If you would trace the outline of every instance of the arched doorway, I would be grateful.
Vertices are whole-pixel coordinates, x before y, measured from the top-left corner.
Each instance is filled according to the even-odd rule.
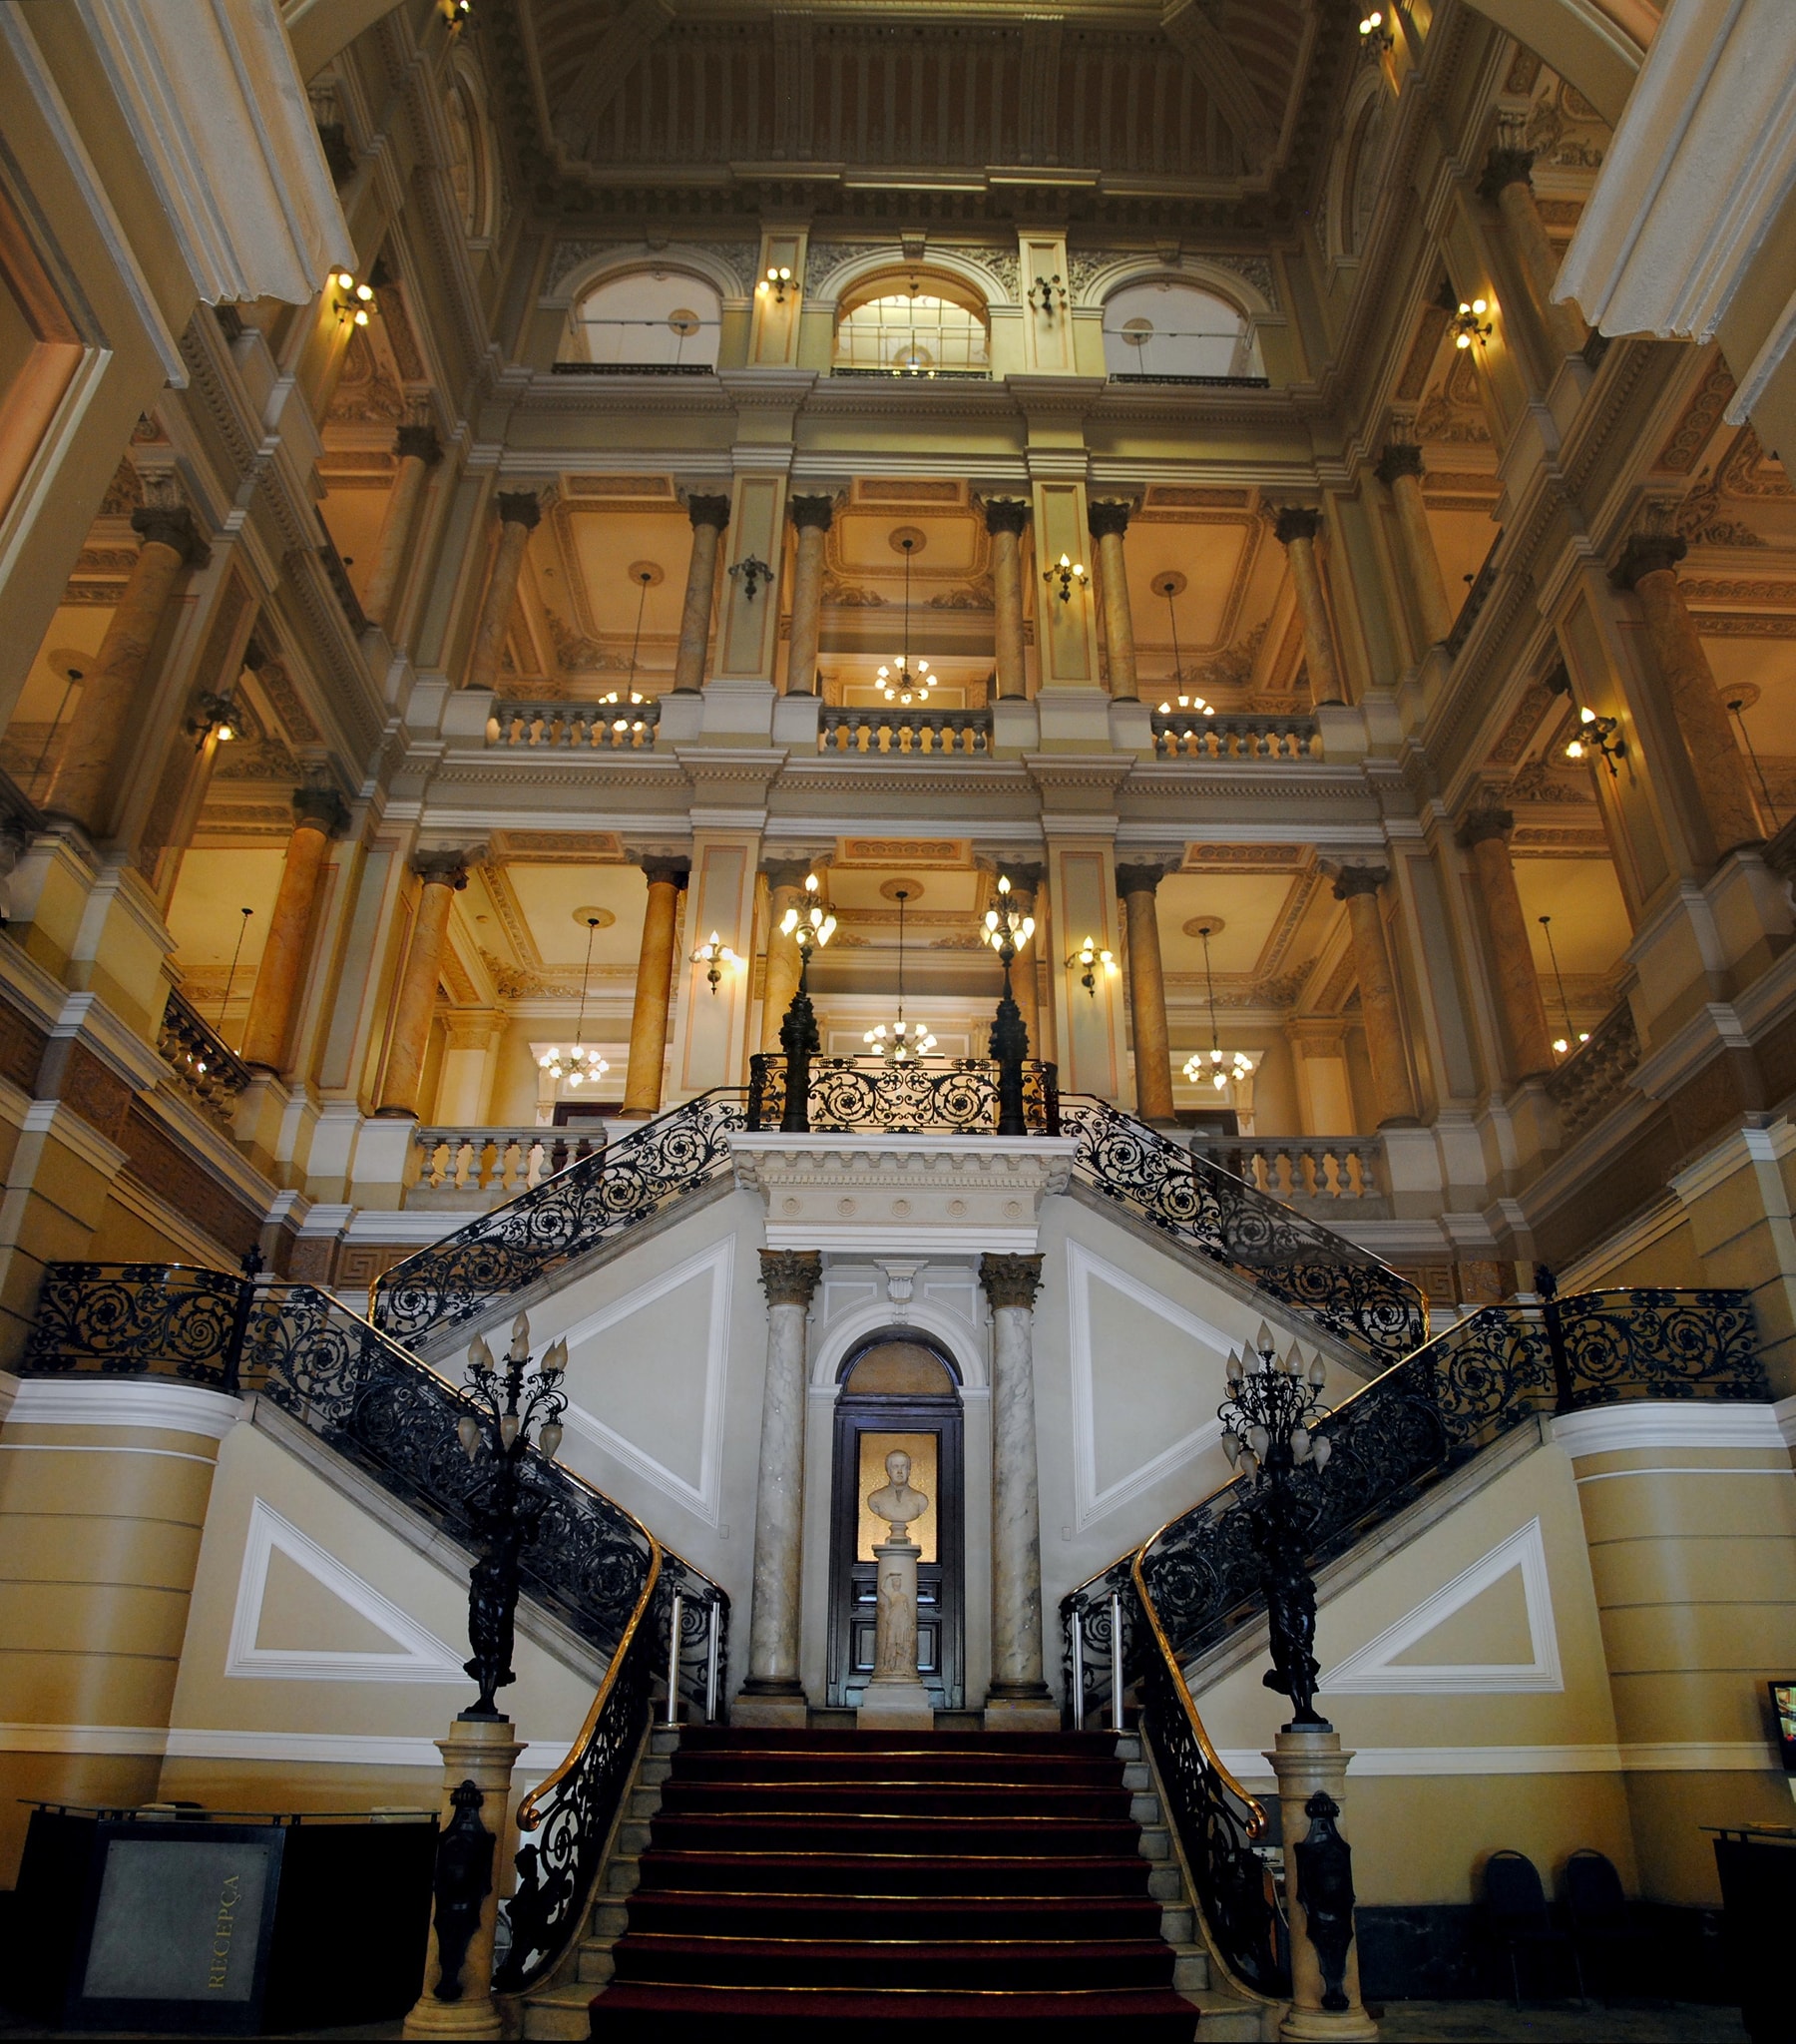
[[[932,1508],[911,1531],[924,1551],[918,1569],[919,1675],[936,1709],[964,1709],[963,1415],[956,1368],[945,1351],[926,1335],[907,1329],[882,1332],[861,1343],[843,1362],[835,1407],[831,1512],[828,1701],[833,1707],[857,1708],[874,1664],[876,1569],[872,1546],[884,1531],[865,1509],[863,1499],[884,1483],[886,1455],[900,1447],[912,1455],[912,1482],[932,1499]]]

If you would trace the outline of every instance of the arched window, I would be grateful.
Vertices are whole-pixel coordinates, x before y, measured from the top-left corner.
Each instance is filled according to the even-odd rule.
[[[1113,376],[1175,379],[1187,377],[1250,377],[1262,374],[1257,345],[1247,319],[1236,307],[1194,284],[1164,277],[1125,285],[1109,297],[1104,306],[1104,334],[1107,372]]]
[[[443,107],[448,139],[448,173],[465,236],[474,241],[491,235],[491,151],[478,92],[468,77],[458,70],[452,73],[444,93]]]
[[[695,372],[711,370],[716,364],[722,299],[714,287],[691,273],[662,269],[634,271],[599,284],[574,308],[561,358],[565,361],[614,367]]]
[[[987,376],[990,372],[985,308],[968,287],[951,278],[918,275],[900,282],[889,277],[867,281],[845,300],[838,319],[832,365],[835,373],[920,376]]]

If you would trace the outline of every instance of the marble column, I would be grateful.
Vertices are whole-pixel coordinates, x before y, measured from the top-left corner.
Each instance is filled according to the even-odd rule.
[[[1554,301],[1552,293],[1561,261],[1547,233],[1531,183],[1534,151],[1496,148],[1490,152],[1479,190],[1482,196],[1496,204],[1525,274],[1534,304],[1553,348],[1562,355],[1581,353],[1588,331],[1573,305]]]
[[[361,600],[364,613],[371,622],[384,628],[389,624],[389,612],[408,554],[418,505],[429,470],[441,460],[442,448],[431,425],[409,425],[399,428],[396,439],[397,470],[376,541],[374,560]]]
[[[660,1112],[664,1083],[679,895],[688,883],[689,869],[685,860],[650,857],[641,860],[648,882],[648,895],[638,961],[622,1118],[649,1118]]]
[[[1469,812],[1458,830],[1457,841],[1468,853],[1489,938],[1496,989],[1518,1081],[1542,1076],[1554,1068],[1551,1034],[1508,843],[1515,819],[1509,810],[1486,805]]]
[[[1379,1127],[1413,1124],[1418,1117],[1411,1083],[1403,1019],[1386,942],[1378,893],[1390,875],[1385,868],[1351,866],[1343,868],[1334,883],[1334,896],[1346,903]]]
[[[530,534],[541,521],[541,502],[535,492],[500,493],[497,500],[500,534],[469,661],[465,686],[476,689],[493,689],[497,685],[505,641]]]
[[[1447,640],[1454,620],[1427,516],[1421,485],[1423,466],[1420,447],[1394,441],[1386,445],[1374,472],[1390,493],[1397,516],[1402,551],[1419,609],[1424,643],[1430,646]]]
[[[675,661],[674,693],[698,693],[703,685],[709,642],[718,553],[722,534],[729,521],[730,501],[727,495],[698,495],[686,499],[692,539]]]
[[[811,695],[818,693],[817,666],[826,539],[833,521],[833,499],[825,495],[800,495],[790,499],[789,511],[796,533],[785,693]]]
[[[990,1254],[982,1255],[979,1278],[990,1303],[994,1328],[991,1403],[993,1450],[992,1495],[992,1675],[985,1714],[986,1729],[1057,1729],[1060,1718],[1044,1679],[1039,1492],[1033,1361],[1033,1305],[1041,1280],[1042,1257]]]
[[[266,940],[253,989],[241,1050],[244,1062],[276,1073],[282,1068],[290,1022],[301,989],[306,952],[319,881],[330,841],[345,827],[349,813],[340,795],[331,787],[306,785],[295,790],[292,797],[294,821]]]
[[[143,689],[153,649],[160,635],[180,571],[200,557],[204,549],[186,507],[149,506],[134,512],[131,523],[142,539],[141,549],[87,677],[42,806],[53,813],[73,819],[93,837],[104,837],[111,827],[122,766],[136,757],[143,738]]]
[[[1116,700],[1135,700],[1137,696],[1135,650],[1127,586],[1123,538],[1133,506],[1125,500],[1092,500],[1088,506],[1088,527],[1097,545],[1111,697]]]
[[[806,1387],[806,1325],[809,1306],[822,1273],[819,1253],[761,1250],[761,1280],[768,1302],[767,1365],[763,1392],[753,1557],[748,1677],[730,1715],[738,1726],[805,1725],[807,1706],[799,1675],[802,1504]]]
[[[1158,865],[1117,867],[1117,884],[1124,911],[1127,945],[1128,994],[1133,1047],[1137,1115],[1145,1121],[1171,1124],[1175,1119],[1170,1077],[1170,1055],[1155,895],[1162,873]]]
[[[1278,512],[1274,527],[1275,538],[1284,546],[1298,609],[1312,700],[1314,704],[1338,703],[1344,700],[1315,544],[1324,520],[1320,509],[1286,506]]]
[[[762,997],[760,1050],[770,1056],[781,1052],[780,1029],[799,982],[801,959],[795,936],[784,933],[779,926],[788,908],[802,907],[805,896],[804,881],[812,867],[805,861],[775,861],[763,866],[768,883],[768,932]]]
[[[465,888],[468,878],[463,854],[457,851],[419,853],[412,865],[422,884],[411,936],[399,985],[378,1113],[385,1115],[416,1115],[425,1059],[438,991],[443,946],[454,892]]]
[[[1023,499],[987,498],[983,504],[986,526],[992,541],[992,569],[994,589],[997,697],[1022,699],[1028,695],[1024,624],[1025,610],[1020,543],[1029,517],[1029,504]]]
[[[1671,534],[1636,534],[1629,539],[1609,580],[1618,591],[1631,591],[1638,601],[1654,661],[1672,711],[1718,856],[1764,839],[1748,775],[1698,633],[1686,605],[1675,568],[1687,551],[1685,540]]]
[[[1041,893],[1045,872],[1043,864],[1005,865],[1003,869],[1012,881],[1012,899],[1021,914],[1034,917],[1038,926],[1035,936],[1020,950],[1012,966],[1012,990],[1028,1036],[1028,1057],[1039,1060],[1046,1056],[1040,1022],[1038,958],[1040,946],[1046,941]]]

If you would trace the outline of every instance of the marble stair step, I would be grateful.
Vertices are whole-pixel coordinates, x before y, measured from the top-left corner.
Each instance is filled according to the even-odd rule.
[[[687,2034],[727,2035],[733,2044],[779,2044],[783,2038],[843,2035],[843,2024],[853,2024],[857,2044],[914,2044],[918,2025],[933,2022],[977,2023],[985,2030],[1009,2025],[1019,2037],[1112,2039],[1120,2034],[1138,2044],[1192,2044],[1197,2017],[1192,2004],[1169,1989],[1082,1990],[977,1994],[881,1993],[729,1988],[702,1983],[679,1987],[616,1981],[604,1994],[603,2033],[608,2040],[638,2037],[666,2044],[669,2018],[677,2018],[689,2027]]]
[[[1113,1821],[1156,1821],[1158,1814],[1157,1797],[1131,1794],[1120,1787],[902,1782],[693,1782],[677,1776],[660,1789],[660,1808],[670,1814],[734,1817],[758,1823],[763,1817],[802,1814],[831,1820],[841,1814],[1009,1819],[1054,1816]]]
[[[825,1853],[976,1861],[991,1856],[1080,1857],[1137,1850],[1146,1858],[1163,1856],[1165,1835],[1141,1830],[1129,1821],[1044,1816],[911,1816],[845,1812],[827,1815],[804,1811],[736,1817],[664,1812],[654,1818],[652,1844],[657,1849],[723,1849]],[[627,1841],[635,1826],[627,1823],[621,1827]]]
[[[617,1982],[679,1983],[696,1979],[711,1984],[861,1991],[970,1992],[1158,1987],[1172,1984],[1176,1960],[1156,1936],[1113,1941],[879,1942],[828,1942],[799,1939],[770,1940],[641,1933],[631,1930],[612,1952]]]
[[[1176,1900],[1183,1895],[1176,1869],[1169,1870],[1170,1894],[1158,1895],[1153,1884],[1163,1870],[1149,1867],[1134,1849],[1132,1834],[1122,1850],[1079,1856],[998,1854],[972,1865],[925,1852],[901,1860],[852,1853],[719,1850],[675,1850],[658,1846],[644,1857],[638,1878],[654,1890],[809,1893],[822,1888],[844,1895],[965,1897],[976,1880],[976,1896],[1119,1894]]]

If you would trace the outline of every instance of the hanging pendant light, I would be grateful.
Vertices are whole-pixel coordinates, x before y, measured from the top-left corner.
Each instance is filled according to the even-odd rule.
[[[914,535],[906,534],[899,538],[905,561],[903,624],[903,650],[893,663],[879,667],[876,677],[886,701],[906,706],[926,701],[936,679],[929,671],[929,663],[921,658],[913,663],[909,651],[909,618],[911,575],[911,557],[916,541]]]
[[[1233,1083],[1246,1079],[1254,1071],[1254,1061],[1240,1051],[1224,1052],[1220,1049],[1209,940],[1216,923],[1207,918],[1197,925],[1203,946],[1207,1000],[1211,1029],[1211,1047],[1208,1053],[1194,1052],[1182,1068],[1184,1077],[1193,1084],[1207,1082],[1218,1092],[1225,1092]]]
[[[1172,683],[1176,689],[1183,681],[1177,634],[1174,599],[1181,585],[1180,578],[1169,572],[1158,578],[1152,586],[1167,602],[1173,657]],[[1206,717],[1215,715],[1214,709],[1201,696],[1182,693],[1175,698],[1177,708],[1191,710]],[[1160,715],[1170,715],[1174,707],[1174,701],[1169,699],[1158,706]]]
[[[907,889],[894,889],[899,906],[899,939],[897,1015],[893,1025],[879,1024],[864,1034],[863,1041],[889,1064],[905,1064],[926,1056],[935,1048],[936,1040],[925,1024],[905,1022],[904,1005],[905,906],[909,897]]]
[[[646,700],[634,685],[647,593],[654,580],[654,570],[645,567],[638,577],[640,584],[639,604],[626,685],[622,692],[615,689],[598,700],[605,706],[628,706],[633,709],[642,706]],[[646,727],[643,718],[626,714],[612,719],[612,727],[615,732],[641,734]]]
[[[566,1075],[569,1086],[577,1088],[585,1084],[596,1084],[609,1069],[609,1063],[597,1049],[583,1046],[584,1021],[593,945],[600,918],[590,913],[586,918],[588,937],[575,1042],[570,1049],[550,1048],[539,1061],[540,1065],[558,1084]]]

